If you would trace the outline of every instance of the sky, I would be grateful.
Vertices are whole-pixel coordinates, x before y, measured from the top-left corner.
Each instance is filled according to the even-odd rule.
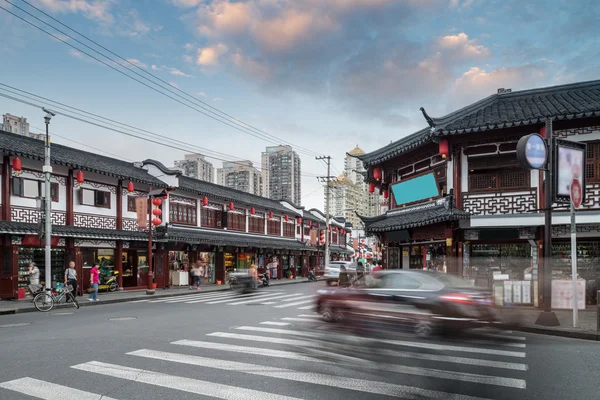
[[[186,152],[208,154],[217,169],[224,159],[253,161],[258,165],[266,145],[294,144],[302,159],[302,206],[323,209],[323,189],[317,177],[328,175],[324,162],[315,160],[315,154],[332,156],[332,176],[342,172],[345,154],[357,145],[370,152],[427,126],[418,108],[423,107],[435,118],[493,94],[500,88],[523,89],[597,79],[600,63],[599,1],[579,0],[157,0],[26,0],[31,4],[113,52],[139,67],[136,75],[107,60],[114,70],[87,56],[84,51],[105,60],[64,33],[97,50],[102,50],[19,0],[0,0],[0,83],[24,91],[145,130],[136,135],[156,134],[150,139],[172,147],[133,137],[57,115],[49,126],[55,142],[128,160],[157,159],[169,167]],[[27,117],[33,131],[42,132],[44,113],[36,107],[0,97],[0,112]],[[147,72],[172,85],[169,99],[139,82],[154,87]],[[53,38],[9,14],[6,9],[55,34]],[[17,7],[64,31],[56,32]],[[179,89],[196,98],[191,106]],[[114,69],[128,72],[139,83]],[[32,101],[37,106],[51,103]],[[222,118],[220,122],[204,114]]]

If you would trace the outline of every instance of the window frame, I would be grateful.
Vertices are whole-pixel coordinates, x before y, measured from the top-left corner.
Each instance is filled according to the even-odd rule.
[[[111,209],[112,204],[111,193],[110,191],[101,190],[85,188],[80,188],[79,193],[79,204],[83,206]],[[84,191],[88,191],[93,192],[94,204],[84,203],[83,199],[83,195]],[[105,202],[101,204],[98,200],[101,194],[104,198]]]
[[[295,237],[296,231],[294,222],[288,222],[284,221],[283,226],[283,230],[282,235],[285,237],[291,238]]]
[[[39,197],[43,198],[44,190],[43,183],[45,182],[36,179],[20,177],[12,177],[11,188],[12,195],[18,197],[24,198],[35,199]],[[38,196],[26,196],[24,192],[24,181],[30,181],[37,182],[38,186]],[[59,183],[55,182],[51,182],[51,196],[52,202],[59,202]]]
[[[214,208],[202,207],[201,210],[201,220],[200,222],[202,227],[212,228],[217,229],[223,229],[223,211]]]
[[[197,206],[188,204],[173,202],[169,203],[169,222],[172,223],[193,226],[197,226]]]
[[[273,218],[268,220],[267,223],[267,235],[274,236],[281,236],[281,221],[280,217],[275,217]]]
[[[527,190],[531,190],[531,172],[525,169],[512,167],[510,168],[503,168],[495,170],[478,173],[476,169],[474,172],[469,171],[468,178],[468,193],[482,193]],[[501,183],[504,177],[510,174],[522,174],[525,182],[523,185],[507,186],[502,186]],[[494,185],[486,188],[477,188],[474,182],[475,178],[488,177],[494,182]],[[513,182],[515,180],[507,178],[508,182]]]
[[[265,218],[261,216],[251,216],[253,215],[249,216],[248,232],[251,233],[256,233],[263,234],[264,236],[265,230]]]
[[[597,143],[587,143],[587,151],[585,163],[585,176],[586,182],[600,182],[600,161],[598,158],[600,155],[600,143],[596,142]],[[592,175],[589,174],[588,167],[591,167]]]
[[[245,232],[246,230],[246,218],[245,214],[233,212],[229,212],[227,220],[227,229],[232,231]]]

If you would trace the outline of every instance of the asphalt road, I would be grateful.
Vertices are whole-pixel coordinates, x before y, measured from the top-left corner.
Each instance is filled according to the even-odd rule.
[[[326,329],[310,308],[313,294],[324,283],[310,283],[267,288],[246,297],[231,293],[204,293],[190,292],[189,296],[147,301],[58,310],[50,313],[27,313],[0,317],[0,399],[106,400],[199,399],[375,399],[394,398],[417,399],[599,399],[598,387],[600,343],[503,331],[500,338],[485,334],[453,339],[420,339],[408,336],[382,346],[385,357],[375,357],[364,345],[366,338],[342,338]],[[343,355],[321,340],[333,338],[339,343],[347,343]]]

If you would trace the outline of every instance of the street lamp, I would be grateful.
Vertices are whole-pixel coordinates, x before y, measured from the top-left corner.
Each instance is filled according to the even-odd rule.
[[[44,118],[46,127],[45,148],[45,161],[43,169],[45,190],[44,197],[44,211],[45,227],[44,231],[45,245],[45,285],[46,289],[51,289],[51,237],[52,233],[51,218],[51,179],[52,169],[50,155],[49,125],[51,120],[56,114],[44,108],[41,109],[46,113]]]

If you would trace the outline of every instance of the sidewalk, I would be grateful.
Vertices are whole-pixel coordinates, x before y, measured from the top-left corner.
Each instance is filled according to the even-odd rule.
[[[227,291],[231,290],[229,284],[222,285],[210,284],[201,285],[201,290],[194,289],[190,290],[188,286],[173,287],[168,289],[156,289],[155,295],[147,295],[145,290],[106,292],[98,292],[99,303],[87,301],[87,293],[77,299],[81,307],[88,306],[95,304],[109,304],[134,301],[147,299],[151,297],[153,299],[173,296],[188,295],[196,293]],[[32,312],[37,311],[30,298],[22,300],[0,300],[0,316],[21,313]],[[292,280],[288,279],[274,280],[269,281],[271,286],[275,286],[308,282],[308,278],[301,278]],[[58,309],[66,307],[74,307],[70,304],[55,305],[54,309]]]
[[[600,333],[597,329],[597,312],[596,308],[589,308],[585,310],[580,310],[578,314],[578,327],[573,329],[572,310],[556,310],[554,311],[560,323],[560,326],[554,327],[548,327],[535,324],[538,317],[542,311],[542,309],[514,307],[516,308],[504,308],[501,313],[504,321],[514,321],[514,323],[510,323],[506,326],[511,329],[527,332],[557,336],[572,338],[600,341]]]

